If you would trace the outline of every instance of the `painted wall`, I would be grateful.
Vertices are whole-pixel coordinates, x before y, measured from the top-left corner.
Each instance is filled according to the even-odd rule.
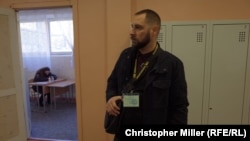
[[[119,0],[121,1],[113,0],[41,0],[0,0],[0,7],[25,8],[47,7],[71,5],[73,6],[74,15],[75,49],[75,66],[77,101],[77,110],[79,138],[79,141],[97,141],[112,140],[112,136],[105,133],[103,127],[103,120],[105,109],[105,93],[106,81],[122,49],[126,48],[129,44],[129,35],[131,15],[136,11],[145,8],[150,8],[156,10],[161,15],[162,21],[178,21],[217,20],[240,19],[250,19],[250,0],[167,0]]]
[[[133,0],[132,2],[133,8],[133,12],[140,9],[147,8],[151,8],[155,10],[160,14],[163,21],[185,21],[196,20],[194,21],[201,20],[213,20],[240,19],[249,19],[250,15],[248,14],[250,10],[249,8],[250,4],[250,0],[187,0],[153,0],[155,1],[149,0]]]
[[[58,77],[71,80],[75,80],[74,65],[74,61],[71,56],[67,55],[52,55],[51,58],[51,68],[52,72],[56,74]]]

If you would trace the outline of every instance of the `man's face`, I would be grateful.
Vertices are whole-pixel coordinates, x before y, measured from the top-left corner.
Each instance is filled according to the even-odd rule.
[[[132,47],[134,47],[138,49],[144,48],[150,41],[151,40],[150,35],[150,31],[149,27],[145,22],[145,14],[141,14],[143,15],[139,15],[135,16],[133,21],[131,27],[130,37],[132,42]]]

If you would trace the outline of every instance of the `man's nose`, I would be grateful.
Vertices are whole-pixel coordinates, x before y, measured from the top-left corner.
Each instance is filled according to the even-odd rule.
[[[130,35],[134,35],[135,33],[135,32],[134,28],[131,28],[130,33]]]

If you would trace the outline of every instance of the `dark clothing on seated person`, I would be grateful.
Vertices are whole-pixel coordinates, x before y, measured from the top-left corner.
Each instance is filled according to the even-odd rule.
[[[57,76],[55,74],[51,73],[49,68],[47,67],[45,67],[40,69],[36,72],[33,82],[45,82],[50,80],[48,79],[51,79],[56,80],[57,78]],[[41,106],[45,105],[43,103],[43,97],[45,96],[47,96],[47,103],[50,104],[51,102],[50,98],[50,94],[49,91],[44,91],[44,87],[42,86],[32,86],[32,88],[34,91],[40,93],[38,94],[42,94],[41,95],[39,99],[39,105]],[[43,95],[44,93],[44,96]]]

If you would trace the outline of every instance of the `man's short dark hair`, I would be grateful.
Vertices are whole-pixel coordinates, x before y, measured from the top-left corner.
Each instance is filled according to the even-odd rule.
[[[159,15],[154,11],[150,9],[146,9],[139,11],[134,14],[137,15],[146,14],[146,22],[150,24],[157,24],[160,28],[161,24],[161,19]]]

